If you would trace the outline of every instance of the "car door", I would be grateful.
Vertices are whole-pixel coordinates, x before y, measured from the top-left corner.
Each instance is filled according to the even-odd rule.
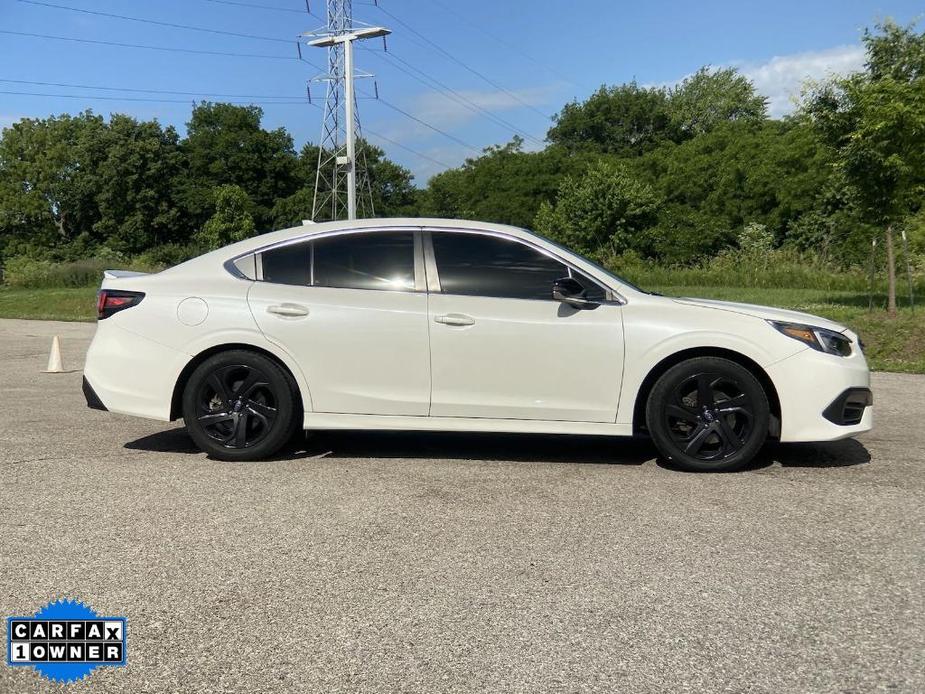
[[[477,231],[425,231],[424,243],[429,290],[429,319],[431,366],[431,416],[441,416],[597,422],[615,422],[622,376],[624,351],[621,305],[605,301],[605,289],[540,247],[512,237]],[[590,310],[578,310],[551,298],[553,281],[568,276],[576,277],[601,304]]]
[[[391,415],[428,415],[430,392],[427,311],[420,232],[415,230],[368,230],[322,236],[316,239],[265,250],[257,257],[258,278],[247,296],[254,318],[267,338],[284,348],[297,360],[306,377],[314,411],[329,413]]]

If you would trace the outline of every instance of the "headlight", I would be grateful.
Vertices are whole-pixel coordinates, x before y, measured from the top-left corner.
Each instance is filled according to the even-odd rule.
[[[768,321],[772,326],[785,335],[797,340],[818,351],[845,357],[852,354],[852,341],[842,333],[818,327],[806,325],[774,321]]]

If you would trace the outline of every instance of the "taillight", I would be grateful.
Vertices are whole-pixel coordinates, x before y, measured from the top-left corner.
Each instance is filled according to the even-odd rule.
[[[114,290],[107,290],[105,289],[98,292],[98,302],[97,306],[98,320],[104,319],[122,310],[138,305],[146,294],[141,292]]]

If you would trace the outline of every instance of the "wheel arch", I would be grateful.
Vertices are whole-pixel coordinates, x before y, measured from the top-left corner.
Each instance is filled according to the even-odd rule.
[[[195,369],[208,358],[222,352],[235,350],[250,351],[266,357],[273,361],[294,384],[297,395],[297,404],[300,414],[304,414],[305,410],[302,391],[299,382],[287,364],[274,353],[266,349],[247,343],[224,343],[207,348],[192,357],[183,368],[178,376],[173,389],[169,417],[172,422],[182,417],[182,403],[183,393],[190,377]]]
[[[650,369],[639,387],[634,404],[632,425],[634,434],[646,431],[646,405],[652,389],[659,378],[673,366],[689,359],[699,357],[716,357],[728,359],[744,367],[754,375],[762,387],[768,399],[771,415],[769,435],[775,438],[780,436],[782,415],[780,399],[775,386],[769,375],[759,364],[749,357],[734,350],[717,347],[695,347],[676,352],[664,358]]]

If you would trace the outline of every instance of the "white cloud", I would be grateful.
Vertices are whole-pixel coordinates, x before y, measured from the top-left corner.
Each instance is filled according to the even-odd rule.
[[[827,49],[773,57],[769,60],[761,63],[743,62],[735,65],[747,77],[752,81],[757,91],[768,98],[768,108],[770,116],[778,118],[792,111],[800,94],[803,84],[809,80],[818,80],[834,75],[845,75],[863,68],[866,56],[864,48],[859,45],[847,45]]]
[[[834,75],[844,75],[863,69],[866,56],[864,48],[859,45],[846,45],[832,48],[772,57],[765,61],[735,61],[718,67],[735,67],[754,84],[756,91],[768,99],[768,113],[773,118],[779,118],[792,112],[805,82],[819,80]],[[672,88],[694,73],[690,73],[675,81],[644,85],[650,87]]]
[[[497,114],[504,120],[517,125],[516,118],[499,115],[504,112],[531,107],[541,107],[553,101],[558,84],[506,91],[455,90],[456,97],[437,91],[424,92],[413,98],[408,105],[402,104],[404,110],[434,127],[456,135],[460,129],[478,119],[483,119],[486,125],[491,122],[485,117],[485,112]],[[401,142],[419,142],[425,139],[439,136],[433,129],[407,118],[398,116],[386,125],[377,127],[386,136]],[[492,134],[491,141],[505,141],[515,133],[499,123],[494,123],[502,134],[500,140]],[[545,132],[533,135],[542,141]],[[469,156],[477,154],[469,150]]]
[[[437,122],[447,126],[459,126],[483,115],[476,107],[492,113],[515,110],[528,107],[539,107],[549,103],[559,86],[554,84],[517,90],[499,91],[455,90],[456,96],[434,91],[421,94],[417,97],[414,112],[424,120]],[[470,103],[473,107],[464,106],[460,101]]]

